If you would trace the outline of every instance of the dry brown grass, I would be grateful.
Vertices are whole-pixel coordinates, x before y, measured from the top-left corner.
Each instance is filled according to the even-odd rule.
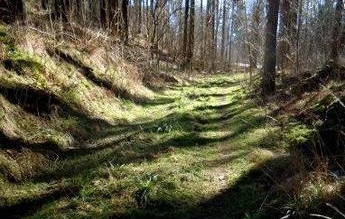
[[[4,175],[4,177],[11,181],[16,182],[20,182],[26,179],[28,179],[34,176],[41,171],[48,169],[55,163],[46,157],[39,153],[34,152],[29,149],[24,148],[20,151],[12,150],[0,151],[0,173]]]

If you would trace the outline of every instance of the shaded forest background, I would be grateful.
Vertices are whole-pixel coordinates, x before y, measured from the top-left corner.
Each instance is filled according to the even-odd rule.
[[[74,37],[81,37],[77,34],[88,29],[98,30],[103,34],[111,36],[113,40],[119,40],[124,44],[139,42],[145,40],[145,46],[151,53],[152,61],[159,62],[159,59],[169,58],[176,63],[177,67],[211,71],[229,71],[238,63],[247,64],[252,70],[263,64],[265,48],[265,32],[272,31],[265,28],[266,14],[274,14],[268,23],[277,27],[277,64],[278,68],[295,74],[318,67],[340,52],[343,39],[342,34],[342,19],[343,1],[322,0],[318,1],[288,0],[279,2],[258,0],[252,1],[202,0],[172,1],[164,0],[110,1],[104,0],[100,1],[84,0],[71,1],[67,0],[55,1],[43,0],[39,2],[33,1],[10,1],[2,0],[1,4],[2,8],[1,19],[8,24],[17,21],[24,22],[30,27],[56,34],[57,37]]]

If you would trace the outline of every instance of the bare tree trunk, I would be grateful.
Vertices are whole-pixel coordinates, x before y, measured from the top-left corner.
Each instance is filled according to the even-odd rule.
[[[203,9],[204,7],[203,0],[200,0],[200,6],[201,24],[201,34],[200,51],[200,57],[202,60],[202,69],[205,69],[205,54],[206,54],[205,50],[207,43],[206,45],[207,35],[207,31],[205,34],[205,24],[204,9]]]
[[[119,20],[120,22],[119,15],[119,7],[118,0],[108,0],[108,16],[109,14],[108,26],[111,30],[112,35],[117,36],[119,35],[120,28],[119,27]]]
[[[183,58],[182,68],[185,68],[186,66],[187,49],[188,39],[188,27],[189,9],[189,0],[185,0],[185,4],[184,21],[183,39],[182,48],[182,60]]]
[[[297,5],[298,5],[297,22],[296,37],[295,39],[296,43],[295,50],[296,48],[295,66],[295,75],[297,75],[299,74],[299,70],[300,48],[300,32],[302,24],[302,13],[303,7],[302,9],[303,4],[303,0],[298,0]]]
[[[216,40],[215,21],[215,14],[216,0],[211,0],[211,19],[210,23],[211,33],[211,68],[212,71],[215,71],[215,67],[216,51]]]
[[[129,30],[128,25],[128,0],[122,0],[122,4],[121,13],[122,17],[121,26],[121,39],[124,44],[127,45],[128,41]]]
[[[84,7],[82,1],[83,0],[76,0],[76,8],[77,12],[76,12],[78,19],[79,23],[80,21],[83,26],[85,24],[84,13]]]
[[[337,0],[335,12],[335,21],[333,29],[332,38],[331,50],[330,55],[330,59],[335,60],[338,58],[340,50],[342,27],[342,13],[344,9],[344,5],[343,0]]]
[[[152,28],[152,32],[150,36],[150,41],[149,48],[151,57],[151,61],[158,61],[156,60],[155,59],[155,53],[157,52],[158,48],[157,34],[158,30],[158,24],[159,24],[156,12],[157,12],[158,4],[160,2],[154,2],[154,0],[151,0],[150,3],[150,12],[152,19],[153,26]],[[158,64],[157,62],[156,64]]]
[[[267,21],[266,28],[265,47],[264,64],[263,68],[263,72],[261,86],[263,95],[271,95],[275,93],[275,86],[276,64],[276,47],[277,39],[276,39],[278,19],[279,5],[279,1],[275,0],[268,0],[268,4]]]
[[[260,36],[260,30],[259,28],[261,20],[260,12],[262,4],[263,4],[262,0],[257,0],[253,9],[252,16],[250,31],[251,31],[249,43],[249,59],[250,69],[256,69],[257,67],[259,52],[259,48],[258,48],[261,43]]]
[[[210,71],[214,71],[215,69],[215,1],[213,0],[209,0],[207,1],[207,5],[206,20],[208,29],[206,33],[207,35],[207,47],[208,51],[207,56],[208,54],[207,60],[208,58],[208,70]]]
[[[135,0],[135,8],[136,12],[135,19],[135,29],[134,33],[137,34],[141,34],[142,17],[142,7],[141,0]]]
[[[102,28],[105,29],[107,26],[106,8],[106,4],[105,0],[100,0],[100,23]]]
[[[231,21],[230,25],[229,26],[229,45],[228,52],[229,50],[228,55],[229,56],[228,59],[229,67],[231,66],[232,62],[232,43],[233,39],[232,37],[233,33],[234,21],[234,14],[235,6],[235,2],[232,2],[231,15],[230,17]]]
[[[280,35],[279,33],[281,40],[279,47],[278,45],[279,51],[279,64],[278,64],[280,69],[283,70],[288,67],[288,62],[290,55],[290,49],[291,51],[289,37],[290,33],[289,32],[291,29],[291,15],[290,17],[291,11],[291,0],[282,0],[281,9],[281,26]]]
[[[191,66],[193,56],[194,46],[194,31],[195,23],[195,0],[189,0],[191,1],[190,9],[189,32],[190,30],[188,37],[188,46],[186,60],[186,66],[190,68]]]
[[[67,18],[67,8],[64,0],[54,0],[54,15],[56,16],[54,16],[56,20],[59,20],[65,23],[68,19]]]
[[[223,6],[222,23],[222,32],[221,49],[221,58],[224,63],[225,53],[225,44],[227,36],[226,28],[227,24],[227,9],[226,0],[223,0]]]

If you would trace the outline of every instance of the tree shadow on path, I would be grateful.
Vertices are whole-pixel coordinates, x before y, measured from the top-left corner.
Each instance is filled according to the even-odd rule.
[[[198,204],[190,206],[182,200],[154,200],[152,205],[143,210],[137,209],[127,212],[121,215],[114,215],[110,218],[118,218],[167,219],[223,219],[268,218],[280,218],[284,216],[286,212],[286,205],[291,198],[286,191],[284,191],[280,185],[286,179],[293,176],[296,171],[293,164],[293,158],[286,156],[273,158],[255,167],[248,172],[244,174],[231,186],[213,197]]]

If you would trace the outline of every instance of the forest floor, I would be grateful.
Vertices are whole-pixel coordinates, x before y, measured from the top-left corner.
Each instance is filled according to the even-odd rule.
[[[295,210],[301,207],[290,193],[299,164],[294,157],[288,153],[288,132],[271,116],[268,108],[259,106],[249,95],[244,74],[218,75],[200,77],[186,85],[172,85],[160,91],[157,97],[143,106],[144,113],[129,123],[109,125],[90,148],[86,146],[81,150],[72,150],[63,156],[56,158],[56,162],[29,180],[21,183],[13,183],[1,182],[0,194],[5,204],[0,209],[2,218],[212,218],[216,219],[227,218],[278,218],[284,216],[288,210]]]

